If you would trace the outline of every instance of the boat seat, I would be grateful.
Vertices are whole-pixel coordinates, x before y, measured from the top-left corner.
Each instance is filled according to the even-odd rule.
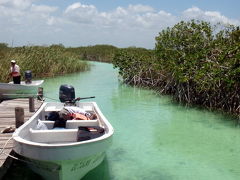
[[[30,129],[30,135],[31,139],[33,142],[44,143],[53,143],[70,142],[76,142],[77,140],[77,133],[78,129],[60,129],[42,130],[35,130],[31,128]]]
[[[99,126],[98,120],[67,120],[66,125],[66,129],[76,129],[80,126]],[[42,122],[46,125],[48,129],[53,129],[54,121],[40,121]]]

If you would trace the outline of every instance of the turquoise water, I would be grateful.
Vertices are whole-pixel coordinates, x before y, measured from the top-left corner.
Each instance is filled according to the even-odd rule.
[[[170,180],[236,180],[240,179],[240,130],[233,119],[227,116],[195,108],[189,108],[173,103],[169,97],[156,95],[153,91],[126,86],[118,81],[118,76],[117,71],[113,69],[111,64],[101,63],[94,63],[91,71],[64,76],[45,80],[44,88],[45,96],[51,98],[45,100],[50,101],[58,98],[59,85],[64,84],[74,85],[77,97],[96,96],[93,100],[97,102],[102,111],[113,126],[115,130],[112,147],[107,151],[106,157],[103,163],[84,177],[84,180]]]

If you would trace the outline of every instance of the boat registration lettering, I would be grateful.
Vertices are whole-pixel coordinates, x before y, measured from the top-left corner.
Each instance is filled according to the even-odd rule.
[[[80,161],[77,163],[75,163],[71,169],[71,171],[76,171],[78,169],[85,168],[83,167],[89,166],[89,165],[91,161],[92,160],[83,160],[85,161]]]
[[[90,157],[86,159],[82,160],[78,161],[80,162],[75,163],[71,169],[71,171],[75,171],[79,169],[84,168],[90,165],[96,163],[100,158],[101,160],[101,158],[103,154],[102,153],[98,155],[93,156],[95,157]]]

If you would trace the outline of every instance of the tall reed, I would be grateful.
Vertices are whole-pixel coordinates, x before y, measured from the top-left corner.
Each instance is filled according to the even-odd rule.
[[[0,81],[2,82],[6,82],[9,80],[8,76],[10,65],[10,60],[15,59],[20,67],[22,75],[27,70],[31,70],[34,76],[39,78],[47,76],[50,77],[63,74],[76,72],[88,70],[90,66],[86,61],[82,61],[77,55],[68,51],[62,46],[52,46],[48,47],[38,46],[25,46],[21,47],[2,49],[0,47],[0,61],[1,65],[0,68],[1,72]]]

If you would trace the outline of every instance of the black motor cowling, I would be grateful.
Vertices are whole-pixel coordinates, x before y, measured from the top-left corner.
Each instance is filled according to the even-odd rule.
[[[69,85],[64,84],[66,85],[61,85],[59,91],[59,98],[61,102],[72,102],[75,98],[75,91],[73,86]]]
[[[25,71],[25,83],[28,84],[32,83],[32,72],[30,70],[26,70],[28,71]]]

